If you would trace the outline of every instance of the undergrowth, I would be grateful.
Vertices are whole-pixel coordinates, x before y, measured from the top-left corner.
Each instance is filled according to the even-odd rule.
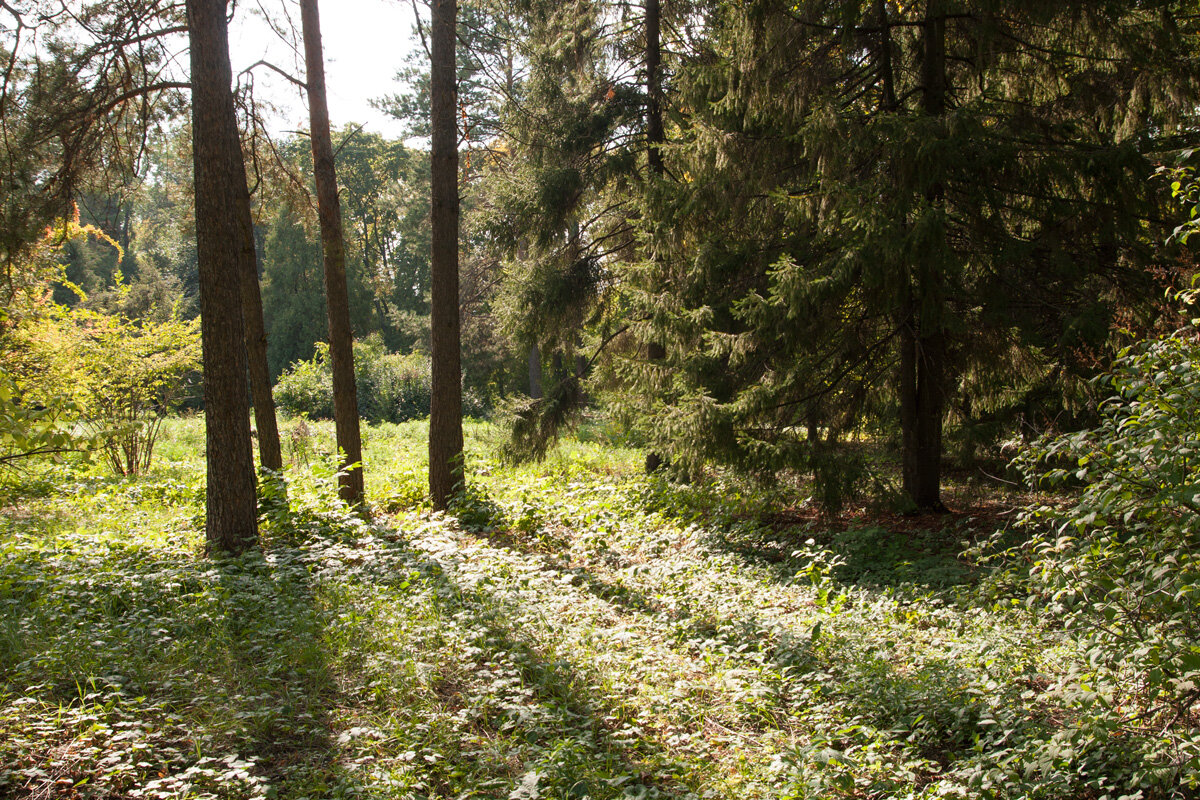
[[[495,457],[499,436],[483,425],[469,428],[466,489],[450,515],[435,515],[424,505],[423,424],[383,425],[366,429],[366,474],[375,514],[368,523],[338,502],[326,425],[285,424],[285,452],[292,463],[263,499],[262,551],[213,562],[201,556],[199,426],[195,419],[170,423],[155,473],[136,481],[108,479],[79,468],[23,477],[0,517],[0,796],[19,798],[670,798],[983,797],[1012,798],[1187,797],[1194,774],[1163,748],[1161,732],[1097,728],[1098,715],[1071,682],[1081,654],[1075,639],[992,582],[977,589],[981,568],[957,553],[991,531],[966,518],[914,530],[780,515],[777,496],[716,481],[680,486],[640,475],[641,454],[596,442],[567,441],[540,466],[506,467]]]

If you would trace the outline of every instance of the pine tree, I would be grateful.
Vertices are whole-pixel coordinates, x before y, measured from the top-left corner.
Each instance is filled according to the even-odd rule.
[[[187,7],[191,64],[197,241],[199,257],[207,464],[206,535],[208,550],[238,553],[250,547],[257,539],[257,511],[246,385],[247,366],[242,316],[241,276],[255,265],[242,263],[242,259],[253,258],[253,249],[245,247],[245,225],[238,213],[249,213],[248,192],[233,101],[225,0],[189,0]]]
[[[431,304],[432,384],[429,442],[429,469],[430,491],[435,509],[445,510],[453,494],[463,481],[463,447],[458,255],[459,235],[458,147],[455,48],[457,5],[455,0],[433,0],[431,72],[432,189]]]
[[[353,343],[346,273],[345,244],[326,97],[323,56],[317,0],[301,0],[301,10],[306,62],[307,87],[311,122],[310,131],[324,258],[324,268],[334,400],[337,445],[342,454],[342,471],[339,479],[340,497],[353,507],[364,503],[364,486],[360,424],[354,368]]]

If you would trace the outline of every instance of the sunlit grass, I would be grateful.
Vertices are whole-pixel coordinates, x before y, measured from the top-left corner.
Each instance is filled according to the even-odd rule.
[[[0,797],[539,798],[1072,797],[1108,759],[1137,759],[1138,749],[1063,739],[1087,712],[1067,706],[1055,692],[1074,644],[1004,598],[974,595],[972,568],[955,557],[962,539],[989,532],[960,529],[893,535],[880,528],[837,530],[817,520],[778,522],[782,490],[710,481],[682,487],[641,474],[642,453],[595,440],[567,439],[543,464],[512,466],[497,458],[500,432],[482,422],[467,425],[467,489],[451,515],[432,515],[425,501],[425,424],[368,427],[363,438],[371,521],[351,515],[336,499],[331,425],[286,419],[283,427],[288,494],[263,503],[262,551],[215,563],[202,558],[202,422],[190,417],[168,424],[153,473],[131,482],[76,464],[27,475],[0,516]]]

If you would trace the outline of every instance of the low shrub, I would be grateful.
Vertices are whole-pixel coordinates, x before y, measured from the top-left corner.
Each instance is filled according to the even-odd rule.
[[[1033,484],[1084,486],[1076,500],[1067,506],[1042,505],[1027,510],[1023,522],[1035,534],[1022,554],[1032,566],[1029,575],[1029,604],[1053,614],[1083,643],[1084,659],[1064,689],[1064,696],[1095,714],[1097,735],[1083,747],[1095,749],[1111,739],[1115,752],[1146,748],[1123,775],[1111,767],[1108,781],[1135,796],[1184,796],[1200,787],[1200,747],[1175,724],[1193,715],[1200,683],[1200,513],[1200,330],[1189,328],[1124,350],[1104,380],[1113,393],[1101,408],[1101,423],[1094,429],[1046,439],[1033,446],[1018,462]]]
[[[421,354],[404,355],[388,352],[377,334],[355,343],[355,370],[359,413],[362,418],[372,423],[383,422],[397,423],[429,415],[431,390],[429,359]],[[275,388],[275,400],[281,411],[292,416],[305,415],[312,419],[331,419],[333,415],[332,374],[327,344],[320,343],[312,360],[295,362],[280,378]]]

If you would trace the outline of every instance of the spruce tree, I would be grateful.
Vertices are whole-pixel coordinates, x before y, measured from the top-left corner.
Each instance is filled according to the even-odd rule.
[[[650,102],[647,56],[659,49],[648,45],[646,16],[626,4],[529,2],[522,4],[521,56],[525,67],[514,101],[507,106],[504,127],[508,156],[490,182],[487,201],[494,210],[492,240],[503,249],[506,266],[499,302],[509,334],[539,359],[530,365],[532,398],[515,416],[510,454],[517,457],[541,456],[563,426],[576,418],[586,397],[582,384],[595,364],[604,363],[630,322],[623,318],[621,271],[641,256],[634,223],[642,184],[661,173],[662,105]],[[551,370],[542,386],[535,379],[545,356],[558,363],[572,359],[583,369]]]
[[[1157,217],[1151,154],[1173,143],[1167,137],[1188,114],[1194,87],[1183,3],[1007,3],[937,0],[913,3],[758,0],[715,7],[685,67],[678,105],[690,109],[676,157],[685,184],[657,201],[659,252],[669,253],[666,280],[646,283],[642,314],[665,318],[677,346],[656,444],[687,463],[714,459],[760,473],[790,465],[818,467],[824,439],[867,418],[900,423],[903,486],[915,508],[939,510],[943,419],[966,379],[1000,353],[1068,359],[1072,351],[1104,341],[1116,303],[1146,297],[1147,228]],[[645,395],[656,396],[662,388],[640,378]]]

